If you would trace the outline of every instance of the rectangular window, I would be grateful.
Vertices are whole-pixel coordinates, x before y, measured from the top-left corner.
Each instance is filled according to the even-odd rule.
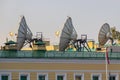
[[[74,73],[74,80],[84,80],[84,74],[82,73]]]
[[[11,73],[5,72],[1,72],[0,75],[0,80],[11,80]]]
[[[82,80],[82,76],[80,76],[76,75],[75,78],[75,80]]]
[[[64,76],[60,75],[58,75],[57,78],[57,80],[64,80]]]
[[[111,73],[107,76],[109,76],[109,80],[119,80],[119,74],[117,73]]]
[[[93,76],[93,80],[99,80],[99,76]]]
[[[56,74],[56,80],[68,80],[66,78],[66,74],[64,73],[59,73],[61,74]]]
[[[37,80],[48,80],[48,73],[37,73]]]
[[[1,78],[1,80],[9,80],[8,76],[9,77],[10,76],[6,75],[2,75]]]
[[[20,73],[19,76],[19,80],[30,80],[30,74],[28,73]]]
[[[116,80],[116,76],[109,76],[109,80]]]
[[[45,75],[39,75],[39,80],[45,80]]]
[[[20,78],[20,80],[27,80],[27,75],[21,75]]]
[[[91,80],[102,80],[102,77],[100,73],[95,73],[91,75]]]

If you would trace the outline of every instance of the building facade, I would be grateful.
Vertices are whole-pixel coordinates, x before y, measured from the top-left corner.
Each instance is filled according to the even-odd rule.
[[[23,56],[18,56],[18,52],[16,56],[17,57],[9,57],[1,54],[0,63],[0,80],[106,80],[106,65],[105,58],[103,53],[91,53],[69,52],[65,53],[50,52],[48,53],[44,53],[46,54],[42,57],[30,57],[30,53],[29,56],[21,55]],[[115,53],[113,54],[112,52],[111,57],[109,54],[110,60],[110,64],[107,65],[107,77],[109,77],[109,80],[120,80],[120,64],[119,53]],[[26,52],[23,54],[29,53],[31,52]],[[88,53],[89,55],[89,56],[87,55]],[[54,53],[54,55],[52,54]],[[116,56],[114,55],[116,54]]]

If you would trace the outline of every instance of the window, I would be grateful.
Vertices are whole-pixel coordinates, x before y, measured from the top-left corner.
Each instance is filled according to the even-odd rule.
[[[27,75],[21,75],[20,78],[20,80],[27,80]]]
[[[0,73],[0,80],[11,80],[11,73],[9,73],[3,72],[5,73]]]
[[[116,80],[116,76],[111,76],[110,75],[109,80]]]
[[[45,80],[45,75],[39,75],[39,79],[37,80]]]
[[[79,73],[75,73],[74,76],[74,80],[84,80],[84,74]]]
[[[37,80],[48,80],[48,74],[46,73],[38,73],[37,76]]]
[[[99,80],[99,76],[95,75],[94,77],[93,75],[93,80]]]
[[[109,80],[118,80],[118,74],[114,73],[110,73],[109,76]]]
[[[91,75],[91,80],[101,80],[102,79],[101,74],[97,73],[95,73]]]
[[[2,75],[1,78],[1,80],[8,80],[8,75]]]
[[[68,80],[66,78],[66,74],[63,74],[59,73],[61,74],[56,74],[56,80]]]
[[[64,76],[60,75],[58,75],[57,78],[57,80],[64,80]]]
[[[30,74],[28,73],[20,73],[19,76],[19,80],[30,80]]]
[[[80,76],[75,76],[75,80],[82,80],[82,77]]]

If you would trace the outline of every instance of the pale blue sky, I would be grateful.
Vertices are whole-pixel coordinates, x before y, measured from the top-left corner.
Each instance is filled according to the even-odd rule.
[[[120,32],[120,0],[0,0],[0,41],[0,45],[2,45],[5,41],[6,37],[7,37],[9,32],[17,32],[18,26],[20,19],[20,15],[24,15],[26,19],[28,25],[33,33],[34,34],[37,32],[43,32],[44,37],[46,38],[50,38],[52,44],[58,43],[58,38],[55,37],[55,31],[60,30],[62,29],[63,25],[67,18],[67,16],[70,16],[72,18],[73,24],[79,36],[82,34],[86,34],[88,35],[88,39],[93,39],[97,41],[99,30],[102,25],[107,22],[111,27],[116,26],[116,27]]]

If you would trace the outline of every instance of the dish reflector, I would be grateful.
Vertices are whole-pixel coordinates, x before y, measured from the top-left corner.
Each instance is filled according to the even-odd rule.
[[[19,27],[18,31],[17,42],[17,50],[21,50],[21,49],[24,45],[26,39],[28,43],[29,42],[32,40],[32,33],[27,24],[26,23],[25,17],[23,16],[22,16]]]
[[[65,51],[65,50],[68,46],[70,41],[72,40],[76,40],[77,39],[77,35],[76,31],[73,26],[71,17],[68,17],[68,18],[65,23],[63,28],[62,31],[60,38],[59,49],[59,51]]]
[[[98,37],[99,45],[102,46],[107,42],[110,37],[111,39],[111,36],[110,27],[108,23],[104,23],[106,24],[103,24],[99,32]]]

